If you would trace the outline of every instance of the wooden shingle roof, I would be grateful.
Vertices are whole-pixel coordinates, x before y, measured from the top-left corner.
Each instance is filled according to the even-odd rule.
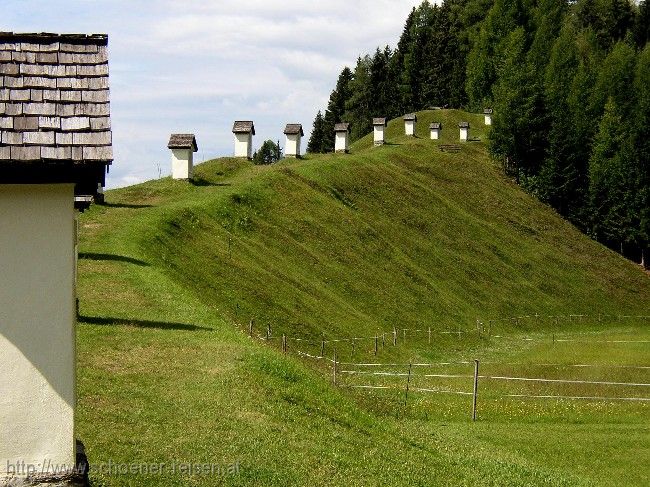
[[[286,135],[297,135],[304,136],[304,134],[303,129],[301,124],[287,124],[285,128],[284,133]]]
[[[385,126],[387,125],[386,118],[373,118],[373,126]]]
[[[0,33],[0,126],[1,134],[0,161],[41,161],[45,160],[98,161],[110,163],[112,155],[108,74],[107,37],[99,35],[86,36],[80,35],[26,34]]]
[[[458,126],[460,127],[458,128],[470,128],[470,126],[469,122],[465,122],[461,121],[463,122],[459,122]]]
[[[442,124],[438,122],[432,122],[429,128],[432,129],[442,129]]]
[[[193,152],[197,152],[198,148],[194,134],[171,134],[168,144],[168,149],[192,149]]]
[[[234,123],[232,133],[250,133],[255,136],[255,130],[253,121],[235,121]]]
[[[343,122],[341,123],[337,123],[334,128],[335,132],[349,132],[350,129],[349,128],[350,124],[348,123]]]
[[[404,115],[403,119],[406,121],[416,121],[417,123],[417,115],[414,113],[410,113],[412,114],[408,114]]]
[[[493,109],[491,108],[485,108],[483,112],[485,113],[483,114],[491,114],[493,113]]]

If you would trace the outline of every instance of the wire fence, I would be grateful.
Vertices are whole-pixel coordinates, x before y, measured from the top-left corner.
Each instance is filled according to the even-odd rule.
[[[346,346],[350,359],[356,359],[360,353],[369,356],[377,356],[390,347],[408,346],[411,353],[414,346],[428,347],[437,344],[442,340],[510,340],[526,342],[551,343],[577,343],[611,345],[650,345],[650,340],[618,338],[609,339],[600,337],[595,332],[569,333],[551,330],[558,327],[560,322],[581,323],[610,323],[615,321],[621,323],[635,321],[650,324],[650,315],[639,315],[621,314],[617,315],[600,313],[591,315],[581,314],[549,315],[537,314],[485,320],[477,319],[474,327],[462,328],[459,324],[454,330],[431,327],[408,328],[396,327],[388,331],[378,331],[373,335],[345,337],[326,337],[324,332],[320,339],[291,336],[285,333],[275,336],[269,323],[261,333],[255,325],[255,319],[250,320],[248,330],[250,336],[271,343],[279,343],[284,352],[294,351],[299,347],[309,346],[315,356],[323,356],[336,348],[343,354]],[[496,328],[508,322],[523,330],[523,334],[511,334],[497,333]],[[526,334],[525,327],[536,323],[535,332]]]
[[[487,361],[481,365],[496,368],[506,368],[512,371],[513,367],[528,368],[554,368],[557,372],[572,369],[576,371],[593,370],[607,370],[619,373],[642,375],[643,380],[610,380],[606,378],[545,377],[514,374],[479,373],[479,360],[469,361],[418,363],[371,363],[338,361],[335,353],[333,358],[316,356],[300,351],[299,355],[308,359],[325,362],[332,374],[334,384],[339,387],[371,391],[393,390],[404,394],[404,407],[410,393],[443,394],[472,397],[472,419],[476,419],[479,398],[496,399],[522,399],[568,401],[595,401],[650,403],[650,366],[642,365],[595,364],[569,364],[493,362]],[[540,386],[566,386],[566,391],[539,392],[535,390],[522,392],[510,390],[511,384],[522,384]],[[455,367],[466,368],[472,366],[474,374],[431,371],[429,369]],[[506,389],[502,386],[493,384],[506,384]],[[479,383],[482,391],[479,396]]]

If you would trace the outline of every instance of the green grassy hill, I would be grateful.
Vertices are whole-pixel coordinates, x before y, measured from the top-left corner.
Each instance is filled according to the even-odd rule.
[[[537,360],[648,363],[647,345],[586,347],[538,345],[517,341],[517,337],[555,333],[647,337],[644,322],[526,320],[499,324],[497,330],[511,339],[486,338],[475,333],[476,321],[504,316],[574,314],[648,314],[650,279],[636,266],[594,242],[503,177],[486,155],[483,116],[443,110],[419,113],[418,138],[405,138],[401,119],[389,122],[386,146],[373,148],[371,135],[354,143],[351,154],[314,156],[262,168],[234,158],[209,161],[195,168],[195,183],[163,179],[106,193],[107,206],[96,206],[82,216],[79,277],[80,437],[85,441],[91,462],[241,462],[237,476],[140,475],[133,477],[93,473],[98,485],[616,485],[623,471],[634,484],[645,456],[626,457],[614,466],[612,448],[625,449],[648,436],[645,404],[602,407],[598,402],[582,407],[509,401],[485,403],[491,421],[468,424],[465,398],[433,399],[418,396],[404,409],[394,395],[361,393],[332,386],[328,367],[279,352],[277,339],[270,346],[246,335],[249,321],[255,319],[255,334],[263,334],[269,324],[274,338],[287,333],[291,351],[317,352],[320,338],[368,337],[395,329],[433,329],[436,339],[401,337],[399,346],[382,348],[378,361],[484,358],[523,361]],[[354,361],[373,359],[372,343],[328,342],[326,351]],[[474,141],[462,144],[460,153],[440,152],[439,144],[457,143],[459,120],[471,122]],[[443,122],[443,140],[428,140],[429,122]],[[459,329],[466,332],[459,338],[444,331]],[[597,455],[587,445],[602,447]]]

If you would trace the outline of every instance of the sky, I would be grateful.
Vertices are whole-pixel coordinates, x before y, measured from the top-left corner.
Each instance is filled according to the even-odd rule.
[[[170,133],[196,133],[199,152],[194,156],[197,162],[220,156],[231,156],[234,149],[232,125],[235,120],[254,120],[256,129],[255,149],[266,139],[284,141],[283,129],[286,123],[302,123],[307,138],[317,111],[324,108],[342,67],[354,65],[358,56],[373,52],[377,46],[396,45],[408,12],[422,0],[296,0],[231,0],[209,1],[187,0],[3,0],[0,30],[18,32],[104,33],[109,35],[109,59],[114,159],[107,181],[107,188],[124,186],[171,174],[170,154],[166,146]]]

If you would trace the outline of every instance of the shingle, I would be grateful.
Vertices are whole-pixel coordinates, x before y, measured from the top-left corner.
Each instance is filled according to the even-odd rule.
[[[71,158],[76,161],[80,161],[83,160],[83,147],[79,146],[80,147],[71,147]]]
[[[59,90],[49,89],[44,89],[43,92],[43,100],[46,101],[59,101],[60,99],[60,92]]]
[[[109,90],[98,90],[96,91],[81,91],[83,101],[86,102],[104,103],[109,101]]]
[[[29,116],[14,117],[14,129],[22,131],[29,130],[39,130],[39,117]]]
[[[416,121],[417,123],[417,116],[415,113],[412,113],[404,115],[403,119],[406,121]]]
[[[51,131],[46,132],[37,132],[23,132],[23,145],[54,145],[55,141],[55,132]]]
[[[0,160],[10,160],[11,158],[11,151],[9,146],[0,146]]]
[[[12,88],[22,88],[24,85],[24,78],[20,77],[6,76],[4,78],[3,84],[5,87]]]
[[[89,81],[95,78],[57,78],[56,83],[58,88],[73,89],[87,89],[90,85]]]
[[[33,52],[21,52],[15,51],[11,53],[11,58],[14,62],[21,63],[29,63],[33,64],[36,63],[36,59],[37,53]]]
[[[285,128],[284,133],[286,135],[299,135],[304,136],[304,133],[301,124],[287,124]]]
[[[255,135],[254,123],[251,121],[235,121],[234,123],[232,133],[252,133],[252,135]]]
[[[61,101],[72,102],[80,102],[81,100],[81,92],[79,91],[73,91],[61,90],[60,93],[60,99]]]
[[[22,103],[6,103],[5,108],[5,114],[13,116],[22,115],[23,111]]]
[[[72,147],[45,147],[41,147],[40,151],[40,155],[42,159],[54,159],[59,160],[72,159]]]
[[[22,132],[6,131],[1,131],[1,140],[2,144],[9,145],[22,145]]]
[[[73,104],[57,104],[56,107],[56,115],[58,116],[65,117],[74,116],[75,114],[75,105]]]
[[[52,89],[56,88],[56,79],[40,77],[32,76],[26,76],[22,78],[25,87],[48,88]]]
[[[10,42],[4,43],[0,42],[0,50],[15,51],[16,51],[16,44],[12,42]]]
[[[0,101],[8,101],[10,98],[10,92],[11,90],[5,88],[1,88],[0,91]]]
[[[90,121],[88,117],[73,117],[69,118],[61,118],[61,130],[66,131],[77,131],[86,130],[90,129]]]
[[[14,118],[12,117],[6,117],[2,116],[1,118],[0,116],[0,128],[5,129],[12,129],[14,126]]]
[[[74,104],[74,115],[100,116],[108,116],[110,111],[110,106],[108,103],[102,104],[95,104],[84,103],[80,104]]]
[[[350,124],[348,123],[343,123],[345,122],[341,123],[337,123],[334,128],[335,132],[349,132],[349,128]]]
[[[8,51],[0,51],[0,62],[4,62],[11,61],[12,59],[12,52]]]
[[[104,76],[108,75],[108,64],[101,64],[99,65],[81,65],[77,66],[77,71],[76,71],[79,76]]]
[[[72,133],[63,133],[57,132],[56,134],[55,141],[57,145],[72,145],[73,140]]]
[[[11,159],[19,161],[33,161],[40,160],[40,147],[36,146],[11,146]]]
[[[485,108],[484,110],[484,114],[491,114],[493,113],[493,109],[491,108]]]
[[[91,130],[109,130],[111,127],[111,122],[110,117],[101,117],[97,118],[90,118],[90,126]]]
[[[10,91],[10,94],[9,99],[13,101],[28,101],[31,99],[30,96],[30,90],[28,89],[14,89]]]
[[[41,89],[31,89],[30,92],[30,99],[31,101],[42,102],[43,100],[43,90]]]
[[[61,130],[61,119],[58,117],[38,117],[38,129],[42,129]]]
[[[27,42],[21,42],[20,45],[20,50],[23,51],[39,52],[40,50],[40,45],[35,43]]]
[[[83,147],[83,160],[113,160],[112,146],[105,146],[103,147]]]
[[[37,64],[38,63],[49,64],[56,64],[58,61],[58,53],[54,52],[40,52],[35,55]]]
[[[60,43],[58,42],[52,42],[48,43],[41,43],[39,46],[39,51],[42,52],[52,52],[59,51],[60,47]]]
[[[386,126],[386,118],[373,118],[373,126]]]
[[[81,53],[88,52],[98,52],[98,45],[88,45],[72,43],[60,43],[60,51],[65,52]]]
[[[460,129],[461,128],[468,128],[470,127],[469,122],[460,121],[458,125]]]
[[[108,77],[102,77],[100,78],[86,78],[79,80],[87,83],[87,86],[80,86],[80,88],[85,88],[97,90],[100,89],[108,89],[109,85],[108,84]]]
[[[198,148],[194,134],[171,134],[168,144],[168,148],[173,149],[192,149],[195,153],[198,149]]]
[[[19,65],[14,63],[4,63],[0,64],[0,74],[7,75],[15,75],[19,74]]]
[[[56,115],[56,104],[45,102],[40,103],[23,103],[23,113],[27,114],[40,115]]]
[[[73,133],[73,145],[93,146],[110,145],[111,143],[111,131],[103,131],[101,132],[77,132]]]
[[[440,129],[442,128],[442,124],[437,122],[432,122],[434,123],[431,123],[429,128],[432,129]]]

